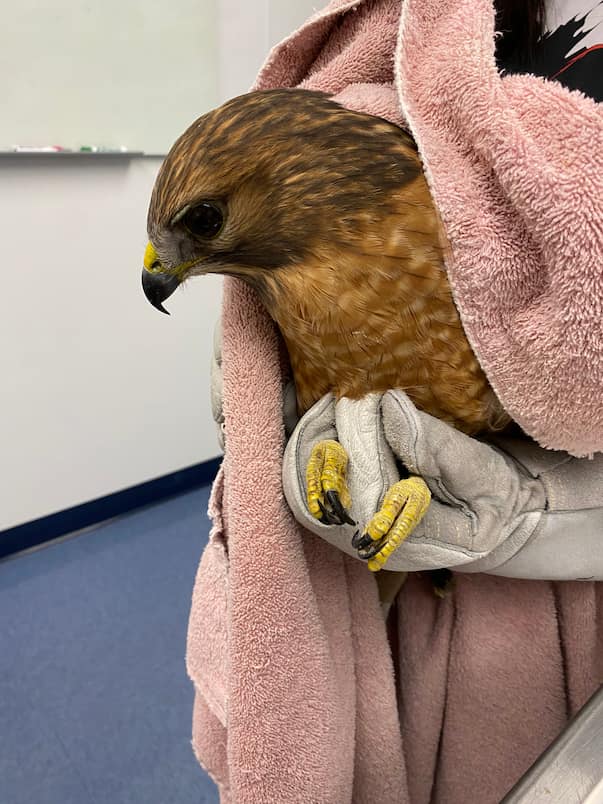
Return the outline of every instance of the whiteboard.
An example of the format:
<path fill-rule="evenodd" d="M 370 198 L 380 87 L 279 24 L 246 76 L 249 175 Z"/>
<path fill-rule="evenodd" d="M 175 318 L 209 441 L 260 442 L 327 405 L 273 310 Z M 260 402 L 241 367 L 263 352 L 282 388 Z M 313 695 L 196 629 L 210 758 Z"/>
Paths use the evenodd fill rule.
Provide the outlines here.
<path fill-rule="evenodd" d="M 76 149 L 87 145 L 163 154 L 194 119 L 218 104 L 218 0 L 59 0 L 18 0 L 4 4 L 0 31 L 0 151 L 15 145 L 59 145 Z"/>

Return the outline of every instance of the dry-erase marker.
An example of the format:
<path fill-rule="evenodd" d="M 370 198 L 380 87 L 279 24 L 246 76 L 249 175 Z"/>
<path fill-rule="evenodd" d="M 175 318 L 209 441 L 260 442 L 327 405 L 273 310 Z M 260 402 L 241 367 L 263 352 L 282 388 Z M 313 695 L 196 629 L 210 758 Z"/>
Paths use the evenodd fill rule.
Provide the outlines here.
<path fill-rule="evenodd" d="M 71 150 L 57 145 L 43 146 L 15 145 L 13 148 L 14 152 L 19 153 L 50 153 L 65 152 Z"/>
<path fill-rule="evenodd" d="M 99 153 L 112 154 L 128 153 L 129 149 L 125 146 L 121 146 L 117 148 L 115 147 L 109 147 L 101 146 L 97 149 Z"/>

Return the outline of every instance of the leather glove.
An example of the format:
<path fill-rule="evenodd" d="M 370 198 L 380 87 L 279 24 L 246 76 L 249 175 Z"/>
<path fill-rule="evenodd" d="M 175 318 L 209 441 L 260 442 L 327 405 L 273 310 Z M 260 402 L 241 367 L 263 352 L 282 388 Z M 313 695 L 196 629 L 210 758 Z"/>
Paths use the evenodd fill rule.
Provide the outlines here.
<path fill-rule="evenodd" d="M 212 413 L 217 429 L 217 436 L 220 447 L 224 452 L 225 442 L 225 429 L 223 409 L 223 387 L 222 364 L 222 327 L 221 318 L 219 318 L 214 329 L 214 333 L 212 357 L 210 367 L 210 394 Z"/>
<path fill-rule="evenodd" d="M 223 383 L 222 360 L 222 323 L 220 317 L 214 328 L 214 333 L 212 357 L 210 367 L 210 393 L 212 413 L 217 429 L 218 442 L 223 452 L 225 448 L 225 423 L 223 411 Z M 298 421 L 295 388 L 293 382 L 288 382 L 283 389 L 283 415 L 287 437 L 291 435 Z"/>
<path fill-rule="evenodd" d="M 388 488 L 400 478 L 397 459 L 413 474 L 423 477 L 433 494 L 429 509 L 409 538 L 390 557 L 384 569 L 398 572 L 450 568 L 466 572 L 486 572 L 510 577 L 554 580 L 603 579 L 603 454 L 579 460 L 565 453 L 546 450 L 527 440 L 497 439 L 489 443 L 465 435 L 429 415 L 418 411 L 403 391 L 391 391 L 384 394 L 372 394 L 356 401 L 325 396 L 300 420 L 286 448 L 283 467 L 284 493 L 297 521 L 348 554 L 358 557 L 350 542 L 357 527 L 349 525 L 326 525 L 311 516 L 306 505 L 305 471 L 312 448 L 323 439 L 338 439 L 349 455 L 348 484 L 352 500 L 351 514 L 362 528 L 379 507 Z"/>

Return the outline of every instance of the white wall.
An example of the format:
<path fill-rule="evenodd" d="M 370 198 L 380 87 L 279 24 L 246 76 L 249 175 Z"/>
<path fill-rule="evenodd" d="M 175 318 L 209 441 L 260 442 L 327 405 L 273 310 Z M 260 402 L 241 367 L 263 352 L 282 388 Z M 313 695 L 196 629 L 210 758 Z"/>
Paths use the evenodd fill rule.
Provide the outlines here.
<path fill-rule="evenodd" d="M 202 278 L 169 300 L 170 317 L 151 308 L 139 287 L 148 201 L 159 160 L 53 162 L 51 158 L 17 158 L 0 164 L 0 218 L 2 222 L 3 308 L 0 320 L 0 359 L 3 379 L 0 428 L 0 529 L 56 511 L 207 459 L 219 454 L 209 405 L 208 378 L 212 326 L 220 311 L 221 281 L 215 277 Z"/>
<path fill-rule="evenodd" d="M 160 159 L 121 160 L 38 157 L 0 158 L 0 204 L 3 308 L 0 317 L 0 530 L 121 489 L 219 455 L 209 402 L 208 376 L 213 325 L 219 314 L 222 282 L 215 277 L 198 278 L 166 303 L 172 314 L 166 317 L 148 305 L 139 287 L 148 201 Z M 307 18 L 314 4 L 297 0 L 258 3 L 228 0 L 222 3 L 220 77 L 222 98 L 248 89 L 271 44 Z"/>
<path fill-rule="evenodd" d="M 220 34 L 218 86 L 219 96 L 222 101 L 247 91 L 271 48 L 297 28 L 316 10 L 326 5 L 326 0 L 256 0 L 245 2 L 241 0 L 221 0 L 219 7 L 219 28 Z"/>
<path fill-rule="evenodd" d="M 0 146 L 15 144 L 56 144 L 77 149 L 84 145 L 120 147 L 151 153 L 164 153 L 183 128 L 217 103 L 218 51 L 218 0 L 104 0 L 95 3 L 90 0 L 22 0 L 3 4 L 0 31 L 0 97 L 3 103 L 0 118 Z"/>

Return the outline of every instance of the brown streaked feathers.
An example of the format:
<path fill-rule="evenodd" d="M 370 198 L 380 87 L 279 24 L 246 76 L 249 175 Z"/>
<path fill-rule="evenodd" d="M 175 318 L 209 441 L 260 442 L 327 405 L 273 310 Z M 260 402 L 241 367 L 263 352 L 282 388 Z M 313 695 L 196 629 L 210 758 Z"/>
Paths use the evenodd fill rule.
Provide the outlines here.
<path fill-rule="evenodd" d="M 241 96 L 200 118 L 176 142 L 162 166 L 152 196 L 148 220 L 149 237 L 167 270 L 189 260 L 204 259 L 190 274 L 214 272 L 238 276 L 253 285 L 283 335 L 291 361 L 300 412 L 304 412 L 327 391 L 353 398 L 396 387 L 404 389 L 418 407 L 470 433 L 497 428 L 508 422 L 467 341 L 453 299 L 444 266 L 442 228 L 427 185 L 415 145 L 409 135 L 385 120 L 346 110 L 321 93 L 298 90 L 274 90 Z M 185 207 L 207 199 L 218 200 L 227 212 L 221 235 L 207 241 L 194 237 L 174 217 Z"/>

